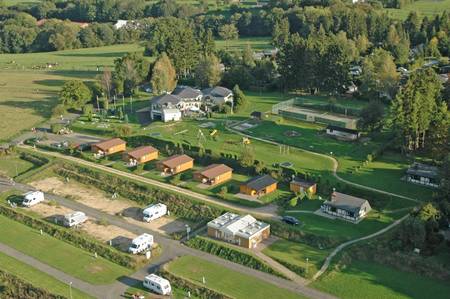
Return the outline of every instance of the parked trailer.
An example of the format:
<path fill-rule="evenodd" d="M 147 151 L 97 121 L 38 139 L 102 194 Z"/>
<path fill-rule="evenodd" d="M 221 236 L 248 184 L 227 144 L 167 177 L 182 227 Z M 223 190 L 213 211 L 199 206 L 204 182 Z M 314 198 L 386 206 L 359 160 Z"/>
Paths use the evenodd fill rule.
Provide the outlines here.
<path fill-rule="evenodd" d="M 153 245 L 153 236 L 149 234 L 145 233 L 141 235 L 140 235 L 134 239 L 133 239 L 131 244 L 129 248 L 129 252 L 133 254 L 136 254 L 144 252 L 147 250 L 151 249 Z"/>
<path fill-rule="evenodd" d="M 75 211 L 77 212 L 66 214 L 64 217 L 64 218 L 63 222 L 64 226 L 71 227 L 76 226 L 83 223 L 88 219 L 84 212 L 79 211 Z"/>
<path fill-rule="evenodd" d="M 167 295 L 171 294 L 171 286 L 169 281 L 161 277 L 154 274 L 149 274 L 151 275 L 146 276 L 143 282 L 143 286 L 148 289 L 149 289 L 154 292 L 161 295 Z"/>
<path fill-rule="evenodd" d="M 147 207 L 143 210 L 143 221 L 149 222 L 153 220 L 155 220 L 167 214 L 167 207 L 166 205 L 161 203 L 156 203 L 158 204 L 154 204 Z"/>
<path fill-rule="evenodd" d="M 44 201 L 44 193 L 40 191 L 31 191 L 24 194 L 24 198 L 22 202 L 22 205 L 29 207 L 33 206 L 43 201 Z"/>

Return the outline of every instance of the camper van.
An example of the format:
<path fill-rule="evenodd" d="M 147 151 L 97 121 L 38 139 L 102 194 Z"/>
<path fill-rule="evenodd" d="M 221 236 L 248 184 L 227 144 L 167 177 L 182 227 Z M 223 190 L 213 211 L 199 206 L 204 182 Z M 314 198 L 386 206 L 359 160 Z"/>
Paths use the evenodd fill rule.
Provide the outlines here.
<path fill-rule="evenodd" d="M 64 226 L 69 227 L 77 226 L 77 225 L 81 224 L 87 220 L 88 219 L 84 212 L 77 211 L 76 212 L 68 214 L 65 215 L 64 218 L 63 222 Z"/>
<path fill-rule="evenodd" d="M 159 204 L 154 204 L 147 207 L 143 210 L 143 221 L 149 222 L 153 220 L 155 220 L 167 214 L 167 206 L 161 203 L 157 203 Z"/>
<path fill-rule="evenodd" d="M 44 201 L 44 193 L 40 191 L 31 191 L 24 194 L 24 198 L 22 202 L 22 205 L 28 207 L 34 206 L 35 205 L 43 201 Z"/>
<path fill-rule="evenodd" d="M 149 274 L 151 275 L 146 276 L 143 282 L 143 286 L 148 289 L 149 289 L 154 292 L 161 295 L 169 295 L 171 292 L 171 286 L 169 281 L 161 277 L 154 274 Z"/>
<path fill-rule="evenodd" d="M 141 235 L 132 240 L 132 242 L 129 248 L 129 252 L 133 254 L 136 254 L 144 252 L 147 250 L 151 249 L 153 245 L 153 236 L 149 234 L 145 233 Z"/>

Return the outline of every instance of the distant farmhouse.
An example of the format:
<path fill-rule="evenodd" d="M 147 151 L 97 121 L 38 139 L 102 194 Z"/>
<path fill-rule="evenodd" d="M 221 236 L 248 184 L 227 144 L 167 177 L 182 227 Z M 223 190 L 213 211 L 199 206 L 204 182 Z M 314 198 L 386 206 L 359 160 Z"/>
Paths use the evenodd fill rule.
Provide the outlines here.
<path fill-rule="evenodd" d="M 407 169 L 406 174 L 406 181 L 414 183 L 424 185 L 432 187 L 439 187 L 440 183 L 439 171 L 437 167 L 420 163 L 415 162 Z"/>
<path fill-rule="evenodd" d="M 347 220 L 354 222 L 357 222 L 366 216 L 371 210 L 370 204 L 367 200 L 359 198 L 349 195 L 337 192 L 333 192 L 330 200 L 323 203 L 321 207 L 321 211 L 327 214 L 341 218 Z"/>
<path fill-rule="evenodd" d="M 250 215 L 242 216 L 229 212 L 226 213 L 207 223 L 207 232 L 208 236 L 226 241 L 227 242 L 232 243 L 245 248 L 254 248 L 263 240 L 268 238 L 270 234 L 270 225 L 266 223 L 257 220 Z"/>
<path fill-rule="evenodd" d="M 219 87 L 209 88 L 202 91 L 201 90 L 186 86 L 178 86 L 173 92 L 153 97 L 150 104 L 150 118 L 153 120 L 161 120 L 164 122 L 181 120 L 182 117 L 190 113 L 200 112 L 203 105 L 212 107 L 213 106 L 221 105 L 233 101 L 233 94 L 231 90 L 223 87 Z"/>

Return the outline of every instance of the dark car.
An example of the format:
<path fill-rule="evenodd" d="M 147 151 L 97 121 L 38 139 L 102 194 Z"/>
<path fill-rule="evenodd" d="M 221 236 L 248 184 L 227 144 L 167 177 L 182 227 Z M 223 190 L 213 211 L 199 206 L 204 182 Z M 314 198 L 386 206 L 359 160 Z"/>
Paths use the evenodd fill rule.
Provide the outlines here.
<path fill-rule="evenodd" d="M 293 225 L 299 225 L 300 223 L 300 221 L 294 217 L 290 216 L 283 216 L 282 219 L 282 221 L 288 224 Z"/>

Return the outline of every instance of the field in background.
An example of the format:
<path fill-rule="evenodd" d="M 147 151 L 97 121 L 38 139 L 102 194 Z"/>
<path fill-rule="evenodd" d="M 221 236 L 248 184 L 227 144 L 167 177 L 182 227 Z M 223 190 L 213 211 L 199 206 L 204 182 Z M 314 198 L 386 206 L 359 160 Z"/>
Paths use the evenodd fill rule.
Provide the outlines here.
<path fill-rule="evenodd" d="M 417 1 L 413 1 L 413 3 L 406 5 L 401 9 L 386 9 L 391 17 L 394 18 L 403 20 L 406 19 L 409 13 L 415 11 L 422 17 L 427 16 L 430 20 L 434 19 L 435 14 L 441 15 L 445 10 L 450 11 L 450 0 L 419 0 Z"/>

